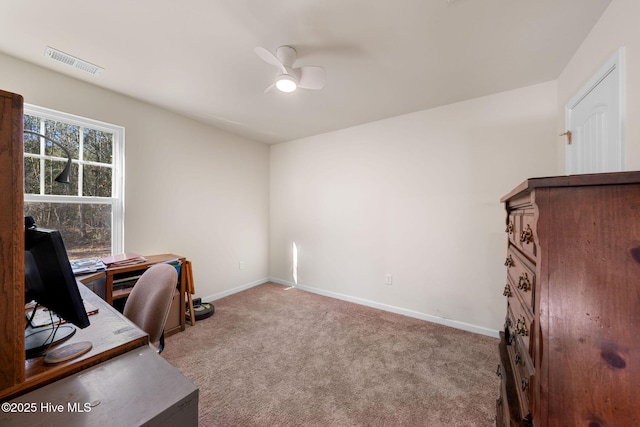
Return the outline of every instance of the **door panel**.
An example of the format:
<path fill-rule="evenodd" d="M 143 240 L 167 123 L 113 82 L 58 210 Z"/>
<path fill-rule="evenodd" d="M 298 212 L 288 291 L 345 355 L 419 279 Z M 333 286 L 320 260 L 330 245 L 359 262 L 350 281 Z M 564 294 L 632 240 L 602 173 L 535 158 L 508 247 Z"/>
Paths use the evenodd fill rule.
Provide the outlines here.
<path fill-rule="evenodd" d="M 571 132 L 571 143 L 566 145 L 566 173 L 571 174 L 577 174 L 624 171 L 624 142 L 622 124 L 622 109 L 621 70 L 622 56 L 620 52 L 614 56 L 574 98 L 567 106 L 567 127 Z"/>

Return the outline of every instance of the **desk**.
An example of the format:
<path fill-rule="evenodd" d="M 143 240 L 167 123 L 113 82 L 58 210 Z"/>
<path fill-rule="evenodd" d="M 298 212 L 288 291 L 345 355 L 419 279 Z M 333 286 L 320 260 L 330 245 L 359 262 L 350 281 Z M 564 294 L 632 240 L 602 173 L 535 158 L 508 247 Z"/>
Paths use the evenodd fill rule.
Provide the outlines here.
<path fill-rule="evenodd" d="M 78 372 L 139 347 L 149 345 L 148 335 L 106 303 L 81 283 L 77 283 L 79 288 L 82 298 L 98 308 L 99 312 L 89 317 L 90 326 L 84 329 L 77 329 L 75 335 L 60 345 L 83 341 L 90 341 L 94 347 L 88 352 L 74 359 L 54 365 L 45 365 L 42 357 L 25 360 L 25 381 L 0 391 L 0 400 L 5 400 L 37 388 Z"/>
<path fill-rule="evenodd" d="M 36 411 L 29 413 L 0 413 L 0 426 L 29 427 L 39 425 L 67 427 L 84 426 L 198 426 L 198 389 L 174 367 L 147 345 L 126 353 L 89 369 L 38 389 L 13 400 L 8 403 L 27 405 Z"/>

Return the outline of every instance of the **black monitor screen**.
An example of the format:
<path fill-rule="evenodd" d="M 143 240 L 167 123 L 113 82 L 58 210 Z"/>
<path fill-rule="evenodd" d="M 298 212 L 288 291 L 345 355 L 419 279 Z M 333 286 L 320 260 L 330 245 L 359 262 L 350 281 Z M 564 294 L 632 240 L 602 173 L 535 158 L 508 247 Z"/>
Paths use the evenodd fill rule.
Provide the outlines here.
<path fill-rule="evenodd" d="M 60 317 L 80 328 L 86 328 L 90 324 L 74 275 L 72 271 L 61 234 L 57 231 L 37 228 L 30 228 L 25 230 L 25 302 L 34 300 L 55 313 Z"/>

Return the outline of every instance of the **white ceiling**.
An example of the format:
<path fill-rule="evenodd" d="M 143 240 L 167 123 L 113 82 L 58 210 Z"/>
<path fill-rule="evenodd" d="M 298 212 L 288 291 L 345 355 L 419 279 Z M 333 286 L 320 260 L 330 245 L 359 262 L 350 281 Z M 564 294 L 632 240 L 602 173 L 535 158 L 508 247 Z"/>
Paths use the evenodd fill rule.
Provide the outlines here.
<path fill-rule="evenodd" d="M 0 0 L 0 51 L 59 72 L 128 95 L 265 143 L 281 142 L 556 79 L 611 0 L 180 0 L 82 0 Z M 327 83 L 322 91 L 299 90 L 290 94 L 263 90 L 274 81 L 275 69 L 258 58 L 252 49 L 260 45 L 273 52 L 279 45 L 290 45 L 298 51 L 297 65 L 321 65 L 326 69 Z M 93 76 L 48 59 L 43 54 L 47 45 L 105 68 L 102 76 Z"/>

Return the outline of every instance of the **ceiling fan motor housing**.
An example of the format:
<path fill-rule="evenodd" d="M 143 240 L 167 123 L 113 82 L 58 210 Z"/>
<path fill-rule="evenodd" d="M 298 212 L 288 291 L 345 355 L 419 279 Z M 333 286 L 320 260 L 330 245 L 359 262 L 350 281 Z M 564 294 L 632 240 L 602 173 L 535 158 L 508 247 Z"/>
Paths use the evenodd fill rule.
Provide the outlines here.
<path fill-rule="evenodd" d="M 276 51 L 276 56 L 279 61 L 286 67 L 292 67 L 297 57 L 297 53 L 295 49 L 289 46 L 280 46 Z"/>

